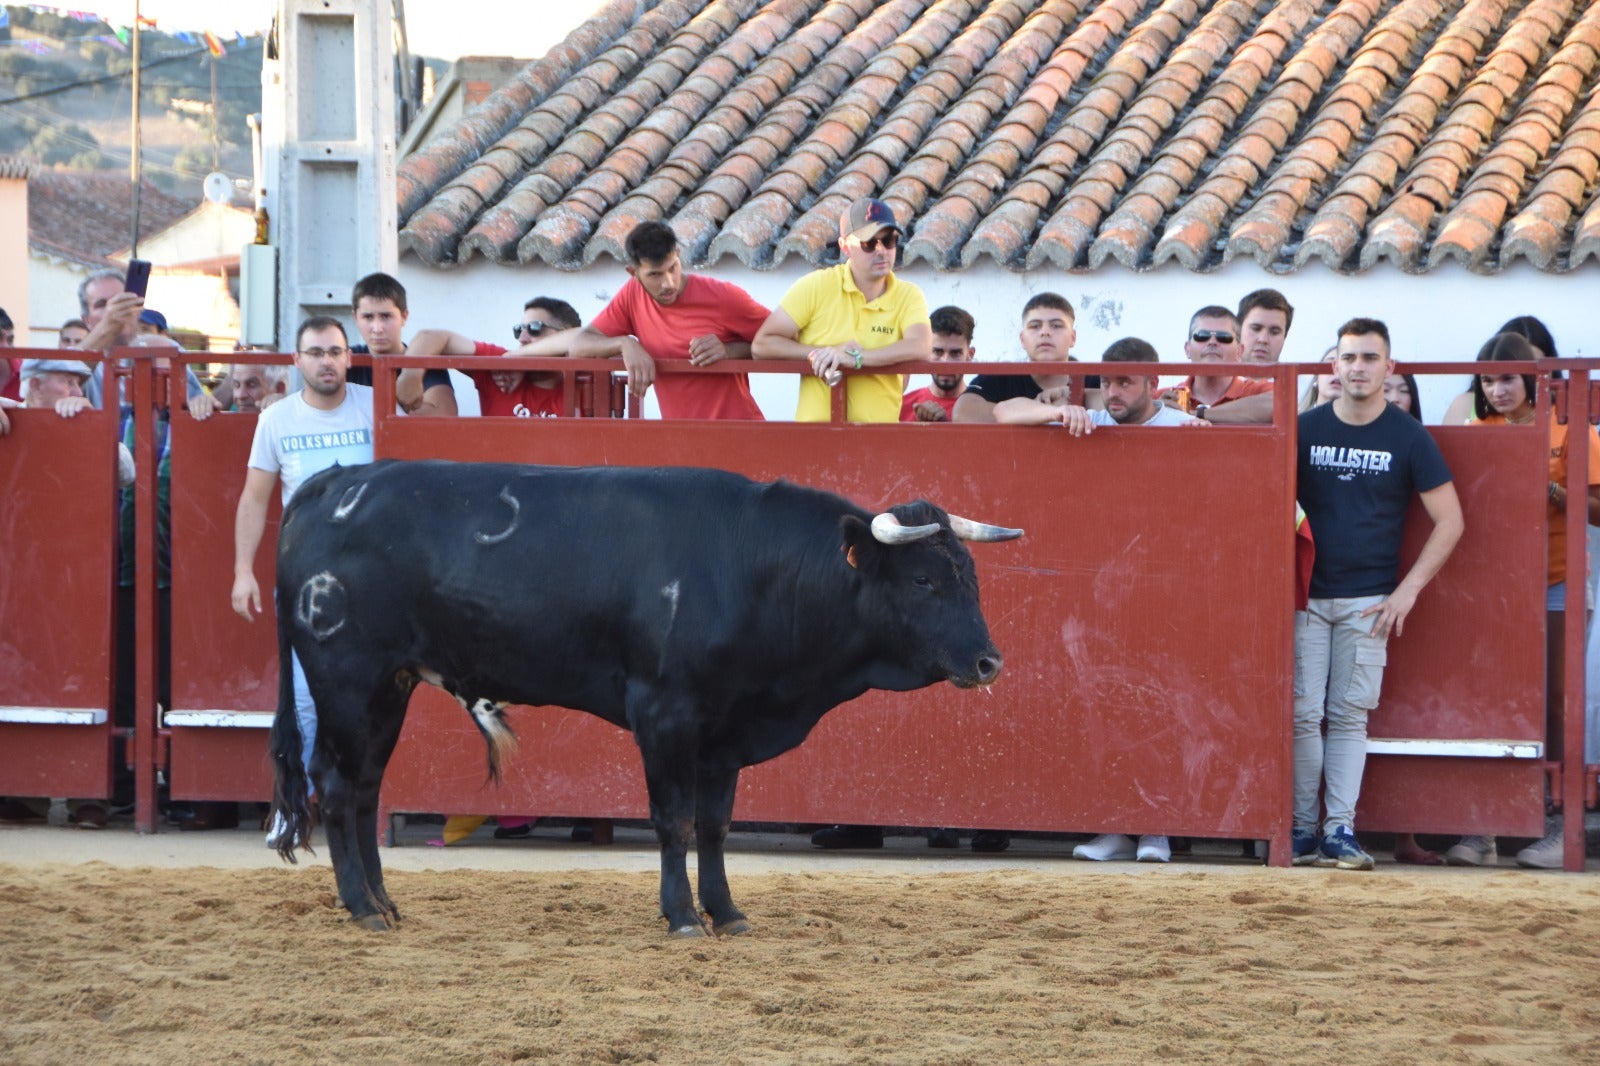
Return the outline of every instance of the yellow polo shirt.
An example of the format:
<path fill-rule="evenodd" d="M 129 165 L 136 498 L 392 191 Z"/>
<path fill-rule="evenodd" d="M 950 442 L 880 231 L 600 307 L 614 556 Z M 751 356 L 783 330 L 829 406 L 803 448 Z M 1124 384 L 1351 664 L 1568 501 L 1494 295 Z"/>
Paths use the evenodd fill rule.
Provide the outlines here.
<path fill-rule="evenodd" d="M 811 272 L 793 285 L 779 305 L 799 325 L 798 342 L 813 348 L 840 345 L 857 339 L 866 351 L 900 342 L 909 327 L 930 322 L 926 299 L 915 284 L 899 282 L 891 272 L 884 294 L 868 303 L 856 285 L 847 263 Z M 899 374 L 857 375 L 847 377 L 847 419 L 852 422 L 899 422 L 905 379 Z M 815 375 L 802 378 L 796 421 L 828 421 L 831 416 L 831 388 Z"/>

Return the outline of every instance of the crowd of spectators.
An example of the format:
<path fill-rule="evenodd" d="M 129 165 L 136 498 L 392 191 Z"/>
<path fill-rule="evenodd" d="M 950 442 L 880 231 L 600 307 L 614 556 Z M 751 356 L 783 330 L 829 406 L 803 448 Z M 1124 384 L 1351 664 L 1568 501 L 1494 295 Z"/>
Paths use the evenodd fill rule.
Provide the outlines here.
<path fill-rule="evenodd" d="M 1180 347 L 1194 372 L 1167 387 L 1138 365 L 1159 362 L 1157 343 L 1125 336 L 1102 352 L 1103 373 L 1072 368 L 1077 337 L 1074 306 L 1055 292 L 1036 293 L 1021 309 L 1017 344 L 1033 373 L 966 376 L 964 365 L 933 373 L 927 386 L 907 392 L 903 375 L 878 370 L 912 360 L 966 365 L 975 358 L 973 314 L 955 305 L 929 310 L 922 291 L 893 271 L 902 228 L 887 203 L 862 198 L 840 217 L 840 263 L 806 274 L 770 309 L 737 285 L 684 271 L 673 229 L 656 221 L 640 224 L 625 242 L 627 281 L 589 325 L 563 300 L 539 295 L 525 302 L 510 347 L 431 327 L 402 339 L 411 315 L 404 286 L 388 274 L 371 274 L 354 284 L 350 311 L 363 343 L 351 345 L 336 318 L 310 318 L 296 337 L 297 392 L 283 367 L 240 363 L 213 388 L 187 374 L 187 407 L 197 419 L 230 412 L 259 417 L 237 521 L 233 609 L 248 619 L 264 610 L 253 569 L 273 484 L 287 501 L 300 481 L 329 462 L 370 462 L 374 369 L 351 367 L 350 355 L 533 356 L 620 360 L 635 397 L 654 389 L 664 419 L 761 420 L 746 373 L 682 373 L 730 359 L 805 360 L 795 419 L 828 420 L 839 387 L 850 422 L 989 423 L 1062 428 L 1071 438 L 1132 426 L 1204 427 L 1271 422 L 1273 381 L 1228 370 L 1231 364 L 1277 364 L 1291 335 L 1295 308 L 1273 288 L 1247 293 L 1234 308 L 1211 304 L 1195 309 Z M 1450 470 L 1425 429 L 1416 378 L 1396 367 L 1384 322 L 1358 316 L 1342 325 L 1300 401 L 1297 532 L 1316 548 L 1304 558 L 1305 595 L 1295 615 L 1293 862 L 1359 870 L 1375 865 L 1355 835 L 1354 816 L 1366 754 L 1367 719 L 1379 703 L 1389 644 L 1465 529 Z M 89 358 L 0 359 L 0 433 L 7 431 L 6 407 L 42 407 L 67 418 L 92 407 L 121 406 L 124 446 L 133 443 L 133 413 L 95 353 L 124 344 L 174 345 L 164 316 L 124 289 L 120 272 L 98 270 L 79 287 L 81 315 L 61 324 L 59 345 Z M 1550 420 L 1549 744 L 1560 737 L 1566 428 Z M 559 418 L 566 410 L 561 373 L 494 369 L 489 365 L 467 373 L 485 417 Z M 1448 406 L 1443 424 L 1516 425 L 1534 418 L 1535 384 L 1532 374 L 1484 374 Z M 131 489 L 124 489 L 117 639 L 116 721 L 127 725 L 132 707 Z M 460 408 L 447 371 L 395 370 L 398 411 L 410 415 L 455 416 Z M 1073 850 L 1080 859 L 1166 862 L 1181 843 L 1164 835 L 1105 832 Z M 1508 320 L 1478 355 L 1485 361 L 1556 357 L 1554 338 L 1537 318 Z M 166 644 L 170 549 L 164 519 L 170 451 L 164 411 L 157 418 L 162 646 Z M 1402 573 L 1400 543 L 1406 513 L 1416 498 L 1432 525 L 1420 556 Z M 879 847 L 880 827 L 838 825 L 814 833 L 818 847 Z M 1443 862 L 1490 866 L 1498 860 L 1494 838 L 1470 835 L 1448 849 Z M 1560 867 L 1560 822 L 1553 817 L 1547 837 L 1517 854 L 1523 866 Z M 295 705 L 313 781 L 316 715 L 298 669 Z M 1590 433 L 1590 522 L 1600 522 L 1600 438 Z M 106 803 L 86 799 L 70 803 L 72 821 L 89 829 L 106 824 Z M 17 796 L 0 804 L 0 821 L 40 818 L 40 798 Z M 1393 851 L 1400 862 L 1434 864 L 1442 859 L 1403 833 Z M 229 824 L 200 806 L 174 809 L 189 829 Z M 1011 837 L 1002 830 L 978 830 L 973 850 L 1004 851 Z M 439 842 L 458 843 L 485 819 L 460 814 Z M 501 819 L 496 837 L 526 836 L 535 818 Z M 956 829 L 932 829 L 931 846 L 955 846 Z M 14 344 L 14 323 L 0 310 L 0 346 Z M 336 438 L 344 443 L 322 455 L 302 442 Z M 159 699 L 170 707 L 170 681 L 163 653 Z"/>

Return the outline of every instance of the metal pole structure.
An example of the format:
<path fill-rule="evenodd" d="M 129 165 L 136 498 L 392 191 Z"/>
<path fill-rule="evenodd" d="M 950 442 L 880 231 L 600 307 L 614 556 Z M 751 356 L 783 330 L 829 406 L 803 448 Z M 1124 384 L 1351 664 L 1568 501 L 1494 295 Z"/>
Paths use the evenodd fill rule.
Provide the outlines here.
<path fill-rule="evenodd" d="M 130 173 L 132 188 L 132 232 L 130 242 L 130 258 L 137 258 L 139 249 L 141 161 L 140 115 L 141 93 L 141 58 L 140 7 L 139 0 L 135 0 L 132 34 L 132 79 L 131 83 L 132 99 Z"/>
<path fill-rule="evenodd" d="M 1590 370 L 1584 368 L 1570 371 L 1566 398 L 1567 432 L 1567 496 L 1565 514 L 1550 521 L 1565 521 L 1567 531 L 1566 586 L 1568 594 L 1564 616 L 1564 705 L 1561 709 L 1560 729 L 1562 749 L 1559 806 L 1563 814 L 1563 869 L 1573 873 L 1585 869 L 1585 765 L 1583 735 L 1586 692 L 1585 661 L 1586 612 L 1583 608 L 1588 573 L 1587 544 L 1589 464 L 1590 406 Z"/>

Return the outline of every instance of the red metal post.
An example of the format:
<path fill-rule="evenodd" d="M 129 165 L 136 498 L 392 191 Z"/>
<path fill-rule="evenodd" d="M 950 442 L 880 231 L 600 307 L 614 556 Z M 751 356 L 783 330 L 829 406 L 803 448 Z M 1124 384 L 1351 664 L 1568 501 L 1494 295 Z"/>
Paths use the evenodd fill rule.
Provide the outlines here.
<path fill-rule="evenodd" d="M 1564 519 L 1567 528 L 1566 557 L 1566 609 L 1564 613 L 1564 705 L 1563 709 L 1560 807 L 1564 813 L 1564 869 L 1570 872 L 1583 871 L 1585 858 L 1584 793 L 1585 626 L 1587 577 L 1588 472 L 1589 405 L 1588 369 L 1580 368 L 1570 371 L 1570 386 L 1566 389 L 1567 435 L 1567 499 Z"/>
<path fill-rule="evenodd" d="M 391 372 L 384 372 L 384 363 L 381 357 L 373 356 L 372 360 L 373 372 L 372 376 L 374 409 L 373 428 L 373 441 L 375 453 L 380 455 L 387 428 L 394 423 L 393 414 L 396 408 L 396 384 L 395 375 Z"/>
<path fill-rule="evenodd" d="M 1298 416 L 1297 412 L 1298 378 L 1294 368 L 1279 365 L 1274 376 L 1273 425 L 1281 428 L 1280 438 L 1284 451 L 1280 466 L 1284 499 L 1296 502 Z M 1284 727 L 1278 778 L 1280 794 L 1293 797 L 1293 706 L 1292 665 L 1294 661 L 1294 627 L 1292 623 L 1283 632 L 1285 661 L 1291 664 L 1290 678 L 1285 681 L 1284 713 L 1288 720 Z M 1273 836 L 1268 839 L 1268 861 L 1270 865 L 1284 867 L 1290 865 L 1292 854 L 1292 818 L 1287 810 Z M 1289 540 L 1288 558 L 1295 558 L 1296 512 L 1292 510 L 1285 515 L 1282 535 Z M 1292 580 L 1282 588 L 1283 598 L 1278 607 L 1286 617 L 1293 619 L 1295 608 L 1295 588 Z"/>
<path fill-rule="evenodd" d="M 135 828 L 138 833 L 154 833 L 157 819 L 155 781 L 156 696 L 160 632 L 157 601 L 157 509 L 159 502 L 157 460 L 153 428 L 157 401 L 154 388 L 153 361 L 147 354 L 135 354 L 132 359 L 131 415 L 134 427 L 135 475 L 135 668 L 133 763 L 135 782 Z M 116 379 L 107 374 L 108 386 Z"/>

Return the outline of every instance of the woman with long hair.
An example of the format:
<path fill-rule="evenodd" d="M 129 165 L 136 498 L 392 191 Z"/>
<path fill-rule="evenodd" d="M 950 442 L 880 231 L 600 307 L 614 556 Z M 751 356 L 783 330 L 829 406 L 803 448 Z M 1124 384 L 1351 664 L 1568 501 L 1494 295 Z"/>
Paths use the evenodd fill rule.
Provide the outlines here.
<path fill-rule="evenodd" d="M 1340 394 L 1340 385 L 1337 378 L 1332 373 L 1318 374 L 1302 393 L 1298 409 L 1301 414 L 1323 403 L 1330 402 Z M 1322 355 L 1321 362 L 1331 364 L 1337 355 L 1337 348 L 1330 348 Z"/>
<path fill-rule="evenodd" d="M 1551 418 L 1547 480 L 1548 553 L 1546 582 L 1547 596 L 1547 706 L 1546 745 L 1548 758 L 1560 758 L 1564 699 L 1564 615 L 1567 605 L 1566 534 L 1568 427 Z M 1486 373 L 1474 377 L 1470 394 L 1475 425 L 1505 426 L 1528 425 L 1534 422 L 1537 378 L 1534 374 Z M 1515 861 L 1525 867 L 1560 869 L 1563 864 L 1562 816 L 1554 815 L 1547 819 L 1545 838 L 1518 851 Z M 1527 337 L 1517 333 L 1502 333 L 1491 339 L 1478 353 L 1478 361 L 1532 361 L 1543 355 Z M 1446 860 L 1453 865 L 1497 865 L 1496 841 L 1493 837 L 1468 836 L 1446 851 Z M 1588 524 L 1600 524 L 1600 438 L 1592 427 L 1585 427 L 1589 467 Z M 1570 587 L 1587 591 L 1587 581 L 1581 576 Z M 1574 594 L 1582 604 L 1588 598 Z"/>
<path fill-rule="evenodd" d="M 1398 373 L 1387 376 L 1384 385 L 1385 398 L 1388 402 L 1399 408 L 1419 422 L 1423 421 L 1421 400 L 1415 375 L 1408 373 Z"/>
<path fill-rule="evenodd" d="M 1519 315 L 1505 322 L 1496 333 L 1495 338 L 1509 334 L 1521 337 L 1533 347 L 1533 358 L 1560 358 L 1551 332 L 1540 319 L 1531 315 Z M 1453 400 L 1447 409 L 1442 424 L 1449 425 L 1464 425 L 1474 420 L 1474 392 L 1470 384 L 1468 390 Z"/>

